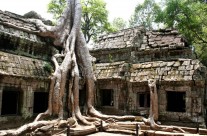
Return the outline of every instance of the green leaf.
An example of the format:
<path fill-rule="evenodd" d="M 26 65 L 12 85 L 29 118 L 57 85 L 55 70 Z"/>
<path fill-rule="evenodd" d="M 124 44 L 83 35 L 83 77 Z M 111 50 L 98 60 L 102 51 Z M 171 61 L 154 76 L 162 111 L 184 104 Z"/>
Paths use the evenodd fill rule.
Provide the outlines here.
<path fill-rule="evenodd" d="M 81 18 L 82 24 L 82 31 L 83 31 L 86 42 L 88 42 L 92 39 L 95 40 L 99 34 L 103 33 L 104 32 L 110 32 L 114 30 L 110 28 L 112 27 L 108 21 L 108 12 L 106 9 L 106 3 L 102 0 L 81 0 L 82 8 L 82 20 Z M 55 19 L 58 19 L 63 11 L 66 5 L 66 0 L 51 0 L 51 1 L 48 5 L 48 12 L 53 14 Z"/>

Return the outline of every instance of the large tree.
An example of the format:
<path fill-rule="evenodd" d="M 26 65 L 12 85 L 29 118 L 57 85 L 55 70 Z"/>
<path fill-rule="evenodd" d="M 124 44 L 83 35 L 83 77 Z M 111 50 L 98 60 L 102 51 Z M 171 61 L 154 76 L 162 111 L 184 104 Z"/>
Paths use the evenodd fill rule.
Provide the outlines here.
<path fill-rule="evenodd" d="M 112 26 L 114 30 L 114 31 L 118 31 L 126 28 L 127 27 L 127 23 L 124 19 L 120 17 L 115 17 L 117 18 L 114 18 L 112 22 Z"/>
<path fill-rule="evenodd" d="M 52 14 L 53 14 L 53 18 L 56 19 L 58 19 L 61 15 L 63 11 L 66 6 L 66 0 L 51 0 L 49 4 L 48 5 L 48 12 Z"/>
<path fill-rule="evenodd" d="M 108 21 L 108 12 L 106 9 L 106 3 L 102 0 L 81 0 L 82 9 L 82 13 L 81 26 L 83 33 L 87 43 L 91 40 L 91 37 L 94 40 L 96 40 L 97 36 L 102 33 L 105 32 L 110 32 L 114 30 L 111 27 L 109 22 Z M 51 1 L 48 5 L 48 12 L 53 14 L 55 19 L 59 18 L 63 10 L 66 5 L 66 0 L 51 0 Z"/>
<path fill-rule="evenodd" d="M 138 26 L 142 25 L 143 26 L 147 29 L 149 30 L 152 29 L 154 24 L 153 24 L 155 20 L 157 13 L 161 10 L 157 3 L 156 4 L 155 0 L 145 0 L 143 4 L 138 4 L 135 8 L 133 15 L 132 14 L 130 21 L 129 19 L 129 24 L 131 27 Z"/>

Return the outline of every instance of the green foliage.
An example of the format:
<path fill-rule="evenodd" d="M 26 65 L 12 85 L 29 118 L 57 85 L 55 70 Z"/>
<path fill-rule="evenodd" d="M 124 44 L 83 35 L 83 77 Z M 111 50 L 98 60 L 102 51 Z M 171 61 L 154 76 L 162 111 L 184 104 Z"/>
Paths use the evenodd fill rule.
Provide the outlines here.
<path fill-rule="evenodd" d="M 190 40 L 190 42 L 194 41 L 194 39 L 196 31 L 198 31 L 202 30 L 202 25 L 200 25 L 201 21 L 199 18 L 200 15 L 195 15 L 201 13 L 198 13 L 198 3 L 187 0 L 166 0 L 166 7 L 164 11 L 157 17 L 156 21 L 159 22 L 165 23 L 167 27 L 176 28 L 184 35 L 185 35 L 189 42 Z"/>
<path fill-rule="evenodd" d="M 53 72 L 53 68 L 51 64 L 49 63 L 45 63 L 43 67 L 43 69 L 49 73 L 52 73 Z"/>
<path fill-rule="evenodd" d="M 124 29 L 127 27 L 127 23 L 123 18 L 117 17 L 116 19 L 115 17 L 112 23 L 112 27 L 114 28 L 114 31 L 116 31 Z"/>
<path fill-rule="evenodd" d="M 205 64 L 203 65 L 207 66 L 207 50 L 206 45 L 197 45 L 196 48 L 197 57 L 198 57 L 202 64 Z"/>
<path fill-rule="evenodd" d="M 153 28 L 153 24 L 155 20 L 156 17 L 161 10 L 157 3 L 153 0 L 145 0 L 143 4 L 140 4 L 135 7 L 135 9 L 134 13 L 131 17 L 131 19 L 129 21 L 129 25 L 132 27 L 137 26 L 141 26 L 141 25 L 145 27 L 146 29 L 151 30 Z"/>
<path fill-rule="evenodd" d="M 156 22 L 163 23 L 168 27 L 174 28 L 178 29 L 181 34 L 185 36 L 189 43 L 195 46 L 196 47 L 196 51 L 200 60 L 206 65 L 207 65 L 206 58 L 207 60 L 207 54 L 206 50 L 207 44 L 207 38 L 206 40 L 207 34 L 207 19 L 206 21 L 207 15 L 207 4 L 200 0 L 165 0 L 165 5 L 166 8 L 157 15 Z"/>
<path fill-rule="evenodd" d="M 142 25 L 146 28 L 148 29 L 152 29 L 153 25 L 153 23 L 164 24 L 165 27 L 169 28 L 174 28 L 178 30 L 186 39 L 188 43 L 195 47 L 195 50 L 198 58 L 200 59 L 203 64 L 207 66 L 207 32 L 207 5 L 205 1 L 203 0 L 160 0 L 163 2 L 163 6 L 162 4 L 155 3 L 155 0 L 145 0 L 144 3 L 136 6 L 134 13 L 130 20 L 130 26 Z M 157 5 L 161 5 L 160 7 Z"/>
<path fill-rule="evenodd" d="M 64 0 L 51 0 L 51 1 L 48 5 L 48 12 L 53 14 L 54 15 L 54 19 L 58 19 L 66 6 L 66 1 Z"/>
<path fill-rule="evenodd" d="M 94 40 L 96 40 L 98 35 L 104 32 L 111 32 L 115 29 L 113 29 L 108 21 L 108 12 L 106 9 L 106 3 L 102 0 L 81 0 L 82 8 L 82 17 L 81 22 L 82 20 L 82 30 L 87 43 L 91 40 L 91 37 Z M 66 5 L 66 0 L 53 0 L 49 3 L 48 8 L 48 12 L 53 14 L 55 19 L 59 18 L 64 9 Z"/>
<path fill-rule="evenodd" d="M 110 53 L 108 56 L 109 62 L 113 63 L 111 62 L 113 62 L 113 57 Z"/>
<path fill-rule="evenodd" d="M 85 38 L 86 38 L 86 42 L 89 42 L 92 36 L 94 40 L 95 39 L 96 39 L 99 33 L 100 34 L 104 32 L 107 31 L 107 32 L 112 31 L 110 24 L 108 21 L 108 12 L 106 9 L 106 3 L 102 0 L 83 0 L 81 1 L 82 3 L 82 28 Z"/>

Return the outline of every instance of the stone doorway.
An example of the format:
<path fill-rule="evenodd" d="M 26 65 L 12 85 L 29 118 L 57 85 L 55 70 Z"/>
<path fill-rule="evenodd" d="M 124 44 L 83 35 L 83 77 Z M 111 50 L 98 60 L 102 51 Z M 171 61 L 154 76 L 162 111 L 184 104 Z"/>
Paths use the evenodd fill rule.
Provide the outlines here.
<path fill-rule="evenodd" d="M 186 105 L 185 100 L 186 96 L 186 92 L 179 92 L 171 91 L 167 91 L 167 111 L 174 112 L 185 112 L 186 110 Z"/>
<path fill-rule="evenodd" d="M 150 94 L 148 93 L 137 93 L 137 99 L 138 107 L 146 107 L 144 108 L 150 107 Z"/>
<path fill-rule="evenodd" d="M 113 95 L 114 97 L 114 93 L 113 89 L 102 89 L 101 91 L 100 89 L 101 95 L 101 105 L 104 106 L 113 106 L 114 104 L 114 100 Z"/>
<path fill-rule="evenodd" d="M 38 113 L 45 112 L 47 110 L 48 104 L 48 99 L 49 95 L 48 92 L 34 92 L 34 102 L 33 113 Z"/>
<path fill-rule="evenodd" d="M 19 112 L 20 96 L 20 91 L 19 91 L 8 89 L 4 90 L 3 89 L 2 100 L 2 104 L 1 115 L 17 115 Z"/>

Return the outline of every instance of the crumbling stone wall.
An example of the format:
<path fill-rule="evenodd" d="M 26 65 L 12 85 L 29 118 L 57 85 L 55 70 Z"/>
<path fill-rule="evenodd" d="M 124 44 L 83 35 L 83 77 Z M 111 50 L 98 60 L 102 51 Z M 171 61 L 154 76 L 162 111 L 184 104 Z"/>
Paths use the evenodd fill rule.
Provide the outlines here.
<path fill-rule="evenodd" d="M 39 81 L 32 79 L 15 77 L 7 76 L 0 76 L 1 77 L 0 80 L 0 124 L 4 124 L 6 123 L 5 127 L 8 125 L 14 126 L 17 125 L 17 126 L 26 119 L 31 117 L 35 114 L 33 112 L 34 98 L 34 91 L 40 90 L 40 88 L 44 88 L 44 91 L 47 92 L 49 88 L 49 82 L 46 80 L 37 80 Z M 19 91 L 21 98 L 20 96 L 19 103 L 17 103 L 21 105 L 17 105 L 19 108 L 17 112 L 19 113 L 15 115 L 5 115 L 1 116 L 1 110 L 3 105 L 2 100 L 3 95 L 4 91 L 9 90 L 7 89 L 11 90 L 11 88 L 16 91 Z M 0 125 L 0 129 L 3 129 L 4 125 Z M 10 107 L 9 107 L 7 108 L 12 108 Z M 14 123 L 16 121 L 18 122 Z M 11 120 L 13 121 L 12 123 Z"/>
<path fill-rule="evenodd" d="M 132 56 L 131 55 L 131 51 L 133 51 L 135 47 L 136 47 L 140 46 L 142 41 L 140 40 L 143 38 L 145 30 L 141 27 L 136 27 L 138 28 L 125 29 L 118 33 L 115 33 L 107 35 L 100 36 L 98 40 L 98 44 L 94 45 L 94 48 L 90 51 L 93 57 L 94 56 L 96 58 L 98 62 L 102 63 L 122 61 L 130 61 Z"/>
<path fill-rule="evenodd" d="M 16 77 L 5 76 L 1 78 L 1 84 L 0 82 L 1 90 L 2 92 L 4 89 L 5 88 L 13 88 L 22 92 L 24 96 L 23 101 L 24 99 L 23 106 L 22 108 L 21 106 L 21 114 L 26 117 L 34 115 L 33 114 L 33 94 L 35 90 L 39 90 L 40 88 L 44 88 L 47 92 L 49 88 L 49 84 L 48 80 L 41 80 L 43 81 L 37 80 L 39 81 L 32 79 L 28 79 Z M 24 111 L 26 112 L 23 112 Z"/>
<path fill-rule="evenodd" d="M 59 51 L 53 47 L 52 40 L 47 38 L 44 38 L 38 35 L 38 30 L 36 26 L 21 16 L 10 12 L 6 12 L 0 11 L 0 125 L 4 123 L 12 125 L 10 127 L 15 124 L 10 120 L 16 121 L 20 125 L 19 123 L 24 122 L 25 119 L 34 115 L 34 107 L 35 103 L 34 98 L 36 92 L 43 92 L 48 93 L 50 81 L 49 77 L 53 69 L 53 68 L 50 62 L 51 55 Z M 12 111 L 12 115 L 7 115 L 10 112 L 2 114 L 3 106 L 5 107 L 5 99 L 10 96 L 12 91 L 12 96 L 17 100 L 11 102 L 15 104 L 14 102 L 17 101 L 16 107 L 13 109 L 17 111 Z M 7 99 L 6 103 L 10 101 Z M 0 126 L 0 128 L 4 126 Z"/>
<path fill-rule="evenodd" d="M 116 89 L 116 83 L 110 86 L 109 88 L 117 90 L 116 93 L 120 95 L 124 95 L 122 92 L 126 90 L 127 94 L 125 99 L 121 97 L 125 102 L 125 106 L 124 106 L 126 113 L 132 113 L 138 115 L 148 116 L 149 112 L 149 105 L 147 105 L 149 94 L 149 88 L 147 82 L 150 79 L 154 79 L 157 81 L 157 85 L 159 104 L 159 119 L 163 121 L 186 122 L 197 122 L 195 117 L 199 118 L 199 122 L 204 126 L 205 110 L 205 105 L 206 84 L 205 86 L 206 78 L 206 67 L 202 65 L 200 61 L 196 59 L 191 47 L 185 39 L 176 30 L 166 29 L 160 30 L 146 31 L 141 27 L 138 27 L 121 30 L 120 32 L 102 36 L 99 38 L 98 42 L 91 51 L 91 54 L 96 58 L 95 67 L 95 74 L 98 85 L 104 81 L 104 85 L 98 86 L 98 98 L 100 98 L 99 90 L 108 87 L 109 82 L 119 81 L 117 84 L 126 83 L 123 85 L 123 90 L 119 89 Z M 179 99 L 183 105 L 178 108 L 182 108 L 177 113 L 176 108 L 172 110 L 169 103 L 174 95 L 178 95 Z M 122 101 L 120 100 L 114 103 L 119 103 Z M 113 108 L 119 109 L 119 106 Z"/>
<path fill-rule="evenodd" d="M 16 54 L 35 58 L 47 60 L 50 59 L 50 56 L 57 51 L 53 46 L 52 48 L 52 41 L 51 39 L 40 37 L 42 36 L 37 35 L 38 30 L 39 31 L 35 25 L 27 20 L 21 16 L 7 11 L 4 12 L 0 10 L 0 50 L 12 53 L 12 54 Z M 50 45 L 51 45 L 51 46 L 47 46 Z"/>
<path fill-rule="evenodd" d="M 124 99 L 128 97 L 126 97 L 127 93 L 127 90 L 123 90 L 126 89 L 126 83 L 119 80 L 115 81 L 117 80 L 105 81 L 103 79 L 103 81 L 97 84 L 97 89 L 98 87 L 97 94 L 97 103 L 96 103 L 98 107 L 102 106 L 101 100 L 105 98 L 100 98 L 102 97 L 100 93 L 100 90 L 109 89 L 113 90 L 114 95 L 113 96 L 113 105 L 110 106 L 112 106 L 116 109 L 119 109 L 124 111 L 125 109 L 125 103 Z"/>

